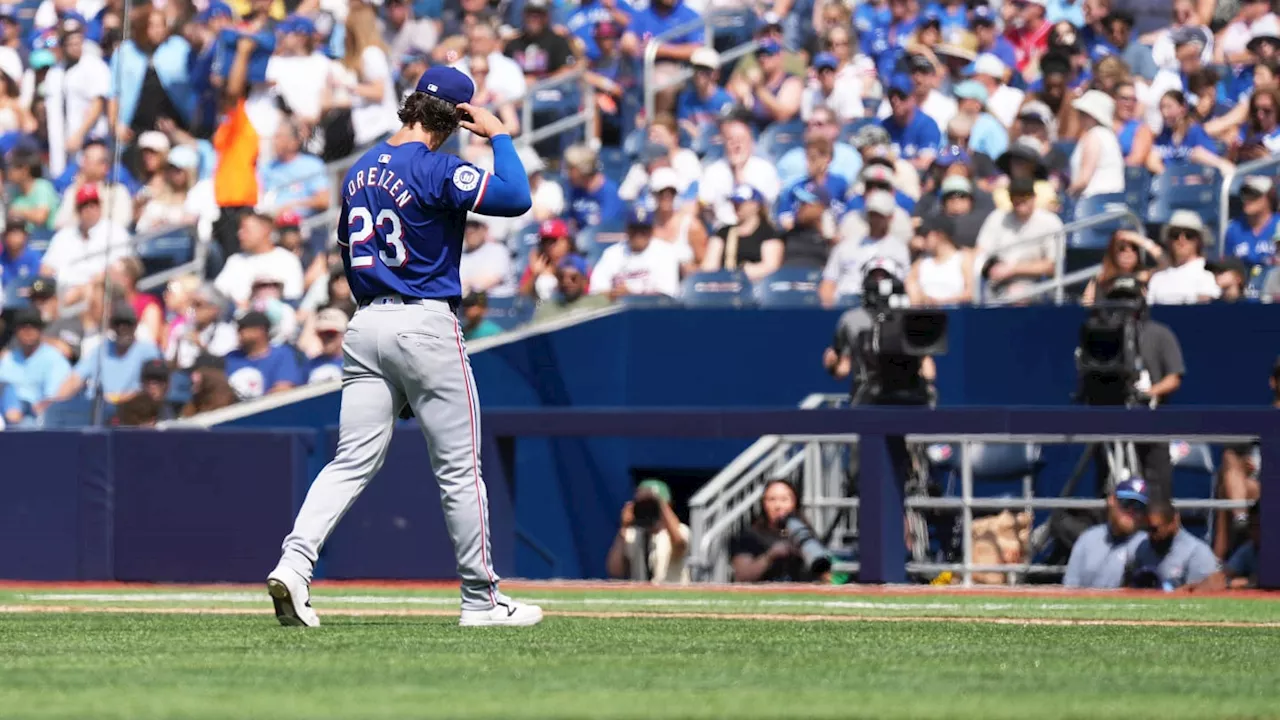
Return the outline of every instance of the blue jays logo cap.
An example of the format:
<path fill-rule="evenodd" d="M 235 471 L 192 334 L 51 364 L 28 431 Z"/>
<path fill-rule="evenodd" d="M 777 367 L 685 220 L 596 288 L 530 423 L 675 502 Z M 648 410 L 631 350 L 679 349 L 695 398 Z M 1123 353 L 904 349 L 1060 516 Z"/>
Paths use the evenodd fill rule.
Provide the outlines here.
<path fill-rule="evenodd" d="M 0 6 L 0 20 L 8 20 L 16 22 L 18 19 L 18 6 L 14 4 L 4 4 Z"/>
<path fill-rule="evenodd" d="M 445 66 L 433 66 L 425 71 L 416 86 L 416 91 L 435 97 L 454 105 L 470 102 L 474 93 L 474 83 L 467 75 L 453 68 Z"/>
<path fill-rule="evenodd" d="M 733 203 L 738 203 L 750 201 L 763 202 L 763 196 L 755 187 L 748 184 L 740 184 L 735 189 L 731 197 Z"/>
<path fill-rule="evenodd" d="M 231 7 L 227 4 L 216 0 L 208 5 L 206 9 L 200 12 L 197 17 L 197 22 L 204 24 L 208 23 L 215 19 L 222 18 L 230 18 L 234 17 L 234 13 Z"/>
<path fill-rule="evenodd" d="M 653 214 L 651 210 L 642 203 L 636 203 L 631 211 L 627 224 L 628 228 L 652 228 L 653 224 Z"/>
<path fill-rule="evenodd" d="M 839 61 L 833 54 L 824 52 L 817 55 L 814 60 L 813 67 L 818 70 L 828 69 L 833 70 L 838 69 Z"/>
<path fill-rule="evenodd" d="M 1119 500 L 1130 500 L 1138 502 L 1144 505 L 1148 505 L 1149 499 L 1148 488 L 1145 480 L 1141 478 L 1132 478 L 1117 484 L 1113 494 Z"/>
<path fill-rule="evenodd" d="M 993 10 L 989 7 L 985 5 L 979 5 L 972 10 L 972 17 L 971 22 L 976 25 L 980 24 L 995 25 L 996 16 Z"/>

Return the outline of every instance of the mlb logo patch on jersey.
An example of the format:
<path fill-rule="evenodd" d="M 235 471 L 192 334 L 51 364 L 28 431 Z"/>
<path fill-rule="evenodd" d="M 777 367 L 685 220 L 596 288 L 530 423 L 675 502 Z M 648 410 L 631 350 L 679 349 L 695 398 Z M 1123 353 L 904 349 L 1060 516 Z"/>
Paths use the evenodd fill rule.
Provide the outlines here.
<path fill-rule="evenodd" d="M 384 154 L 379 155 L 378 160 L 379 163 L 386 163 L 390 161 L 392 155 L 384 153 Z"/>
<path fill-rule="evenodd" d="M 476 188 L 480 179 L 480 174 L 475 168 L 463 165 L 457 168 L 453 176 L 453 182 L 458 189 L 462 191 L 470 191 Z"/>

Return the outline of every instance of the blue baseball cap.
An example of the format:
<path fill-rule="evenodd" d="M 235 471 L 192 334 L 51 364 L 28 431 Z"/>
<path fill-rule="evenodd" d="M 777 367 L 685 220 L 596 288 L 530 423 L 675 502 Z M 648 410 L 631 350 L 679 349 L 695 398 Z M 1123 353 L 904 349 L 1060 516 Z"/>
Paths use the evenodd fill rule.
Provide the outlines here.
<path fill-rule="evenodd" d="M 826 205 L 830 203 L 830 197 L 825 187 L 813 181 L 809 181 L 798 187 L 793 190 L 796 199 L 803 203 L 816 203 Z"/>
<path fill-rule="evenodd" d="M 896 73 L 891 78 L 888 89 L 888 93 L 898 92 L 906 95 L 910 95 L 914 91 L 915 85 L 910 75 L 905 73 Z"/>
<path fill-rule="evenodd" d="M 295 14 L 288 17 L 280 24 L 280 31 L 287 34 L 296 34 L 311 35 L 315 34 L 316 30 L 314 22 L 309 18 L 305 16 Z"/>
<path fill-rule="evenodd" d="M 1117 484 L 1113 493 L 1118 500 L 1129 500 L 1139 502 L 1146 506 L 1149 502 L 1149 497 L 1147 484 L 1145 480 L 1141 478 L 1132 478 Z"/>
<path fill-rule="evenodd" d="M 8 20 L 14 22 L 18 22 L 18 6 L 14 4 L 4 4 L 0 6 L 0 20 Z"/>
<path fill-rule="evenodd" d="M 416 86 L 416 91 L 438 98 L 454 105 L 470 102 L 474 93 L 474 83 L 468 76 L 456 69 L 445 66 L 434 66 L 427 69 L 419 80 Z"/>
<path fill-rule="evenodd" d="M 828 69 L 833 70 L 838 67 L 838 60 L 833 54 L 824 52 L 819 54 L 814 58 L 813 67 L 818 70 Z"/>
<path fill-rule="evenodd" d="M 778 42 L 770 38 L 766 38 L 759 41 L 756 53 L 758 55 L 775 55 L 781 52 L 781 47 Z"/>
<path fill-rule="evenodd" d="M 83 33 L 87 25 L 87 21 L 84 16 L 75 11 L 68 11 L 59 16 L 57 27 L 61 34 Z"/>
<path fill-rule="evenodd" d="M 985 5 L 980 5 L 972 9 L 971 16 L 971 24 L 976 25 L 982 24 L 993 25 L 996 23 L 996 14 L 991 8 Z"/>
<path fill-rule="evenodd" d="M 958 163 L 963 164 L 968 164 L 971 158 L 968 152 L 959 146 L 951 145 L 940 152 L 934 162 L 943 167 L 949 167 L 954 164 Z"/>
<path fill-rule="evenodd" d="M 638 202 L 634 205 L 628 219 L 627 228 L 652 228 L 653 224 L 653 212 L 643 203 Z"/>
<path fill-rule="evenodd" d="M 571 253 L 561 259 L 557 267 L 562 270 L 567 269 L 572 269 L 584 276 L 588 275 L 588 267 L 586 259 L 582 255 Z"/>
<path fill-rule="evenodd" d="M 207 8 L 197 15 L 197 21 L 201 23 L 208 23 L 214 19 L 223 18 L 230 18 L 234 17 L 234 13 L 231 7 L 226 3 L 216 0 L 209 4 Z"/>
<path fill-rule="evenodd" d="M 924 10 L 921 14 L 923 25 L 934 24 L 940 25 L 942 20 L 942 14 L 936 6 L 930 6 Z"/>
<path fill-rule="evenodd" d="M 763 202 L 763 196 L 755 187 L 744 183 L 737 186 L 734 190 L 731 196 L 732 203 L 738 203 L 750 201 Z"/>

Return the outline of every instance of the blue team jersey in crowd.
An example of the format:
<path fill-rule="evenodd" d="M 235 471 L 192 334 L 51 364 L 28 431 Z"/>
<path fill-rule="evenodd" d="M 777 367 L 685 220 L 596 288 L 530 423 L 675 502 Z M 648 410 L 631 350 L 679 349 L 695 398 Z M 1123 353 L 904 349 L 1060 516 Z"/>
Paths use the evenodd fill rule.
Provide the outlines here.
<path fill-rule="evenodd" d="M 878 7 L 870 3 L 860 3 L 853 14 L 853 23 L 859 38 L 866 38 L 875 30 L 879 28 L 887 28 L 892 21 L 892 15 L 887 3 Z"/>
<path fill-rule="evenodd" d="M 1118 140 L 1121 148 L 1122 153 L 1126 158 L 1131 153 L 1136 134 L 1142 122 L 1140 119 L 1133 119 L 1126 122 L 1117 135 Z"/>
<path fill-rule="evenodd" d="M 1270 262 L 1275 252 L 1275 235 L 1277 226 L 1280 222 L 1280 215 L 1272 214 L 1259 232 L 1255 233 L 1244 216 L 1231 221 L 1226 232 L 1225 246 L 1227 254 L 1240 258 L 1250 264 L 1261 264 Z"/>
<path fill-rule="evenodd" d="M 902 127 L 892 116 L 882 119 L 880 123 L 888 133 L 898 156 L 907 160 L 914 159 L 921 151 L 928 150 L 932 151 L 937 149 L 941 142 L 941 134 L 935 121 L 922 111 L 916 110 L 906 125 Z"/>
<path fill-rule="evenodd" d="M 698 123 L 708 123 L 715 122 L 726 109 L 732 107 L 735 103 L 732 97 L 723 89 L 717 87 L 710 97 L 705 99 L 701 98 L 692 86 L 679 96 L 677 103 L 677 119 L 682 120 L 688 120 Z"/>
<path fill-rule="evenodd" d="M 0 250 L 0 286 L 8 287 L 9 286 L 20 287 L 28 284 L 38 276 L 41 258 L 41 254 L 31 249 L 26 249 L 15 258 L 11 258 L 6 251 Z"/>
<path fill-rule="evenodd" d="M 925 14 L 936 14 L 940 20 L 940 28 L 945 38 L 954 31 L 968 30 L 968 23 L 967 8 L 965 4 L 961 3 L 949 9 L 941 4 L 935 4 L 926 9 Z"/>
<path fill-rule="evenodd" d="M 225 358 L 225 369 L 229 384 L 241 399 L 249 399 L 259 397 L 265 394 L 273 387 L 283 382 L 300 385 L 304 382 L 295 351 L 288 346 L 271 346 L 266 354 L 259 358 L 252 358 L 240 349 L 232 350 Z"/>
<path fill-rule="evenodd" d="M 459 270 L 466 213 L 480 204 L 491 178 L 489 173 L 448 154 L 433 152 L 420 142 L 395 146 L 383 141 L 368 151 L 348 170 L 341 185 L 342 205 L 337 241 L 344 248 L 343 261 L 352 294 L 357 300 L 368 301 L 382 295 L 399 295 L 412 298 L 452 299 L 461 297 Z"/>
<path fill-rule="evenodd" d="M 321 355 L 309 360 L 305 369 L 306 383 L 313 383 L 342 378 L 343 374 L 343 356 L 327 356 Z"/>
<path fill-rule="evenodd" d="M 99 386 L 108 402 L 117 403 L 141 389 L 141 372 L 144 365 L 151 360 L 162 358 L 158 347 L 149 341 L 137 339 L 123 354 L 119 354 L 116 341 L 108 341 L 106 352 L 99 353 L 96 348 L 85 348 L 75 369 L 76 374 L 85 381 L 85 396 L 91 399 Z M 101 366 L 99 360 L 100 353 L 102 357 Z"/>
<path fill-rule="evenodd" d="M 594 32 L 597 25 L 604 22 L 613 23 L 613 17 L 611 11 L 605 7 L 600 0 L 594 0 L 579 7 L 567 20 L 566 26 L 570 33 L 582 41 L 586 57 L 591 60 L 599 59 L 600 51 L 595 41 Z M 630 17 L 634 17 L 634 10 L 623 0 L 615 0 L 615 7 Z"/>
<path fill-rule="evenodd" d="M 599 188 L 593 192 L 577 187 L 570 187 L 566 203 L 569 208 L 569 216 L 576 224 L 578 230 L 584 230 L 604 225 L 612 225 L 621 220 L 625 215 L 627 208 L 618 195 L 618 186 L 612 181 L 606 178 Z"/>
<path fill-rule="evenodd" d="M 635 34 L 643 44 L 673 28 L 698 20 L 702 16 L 679 0 L 668 14 L 657 13 L 652 5 L 644 10 L 633 14 L 627 32 Z M 705 40 L 705 27 L 700 25 L 695 29 L 665 40 L 671 44 L 703 44 Z"/>
<path fill-rule="evenodd" d="M 807 176 L 790 184 L 779 194 L 775 207 L 775 215 L 780 223 L 785 219 L 794 219 L 795 209 L 799 203 L 795 194 L 797 189 L 811 181 Z M 837 175 L 828 172 L 825 180 L 822 184 L 831 201 L 829 206 L 838 218 L 844 211 L 844 204 L 843 199 L 847 194 L 849 186 L 846 179 Z"/>
<path fill-rule="evenodd" d="M 1174 141 L 1172 129 L 1166 127 L 1156 138 L 1153 145 L 1154 149 L 1166 163 L 1175 162 L 1189 162 L 1190 155 L 1195 148 L 1202 148 L 1217 155 L 1217 148 L 1212 140 L 1198 123 L 1192 123 L 1180 142 Z"/>

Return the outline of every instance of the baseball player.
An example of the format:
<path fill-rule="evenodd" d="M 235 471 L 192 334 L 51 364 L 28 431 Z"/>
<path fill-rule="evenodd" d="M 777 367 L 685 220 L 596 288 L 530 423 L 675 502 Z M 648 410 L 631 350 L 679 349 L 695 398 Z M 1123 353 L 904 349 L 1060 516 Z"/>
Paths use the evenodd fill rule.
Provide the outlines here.
<path fill-rule="evenodd" d="M 461 294 L 459 270 L 467 212 L 515 218 L 531 207 L 530 190 L 522 163 L 503 124 L 489 111 L 469 103 L 475 88 L 469 77 L 449 67 L 432 67 L 421 78 L 398 112 L 403 128 L 370 150 L 349 169 L 341 185 L 342 205 L 338 234 L 346 274 L 358 308 L 345 333 L 340 428 L 336 456 L 315 479 L 284 544 L 282 558 L 266 582 L 280 624 L 318 626 L 319 620 L 309 601 L 309 585 L 320 548 L 339 520 L 382 464 L 397 416 L 413 411 L 426 438 L 461 578 L 462 626 L 529 626 L 542 621 L 541 608 L 516 602 L 500 593 L 492 561 L 486 490 L 481 478 L 479 402 L 456 313 Z M 459 126 L 492 142 L 494 171 L 490 173 L 437 150 Z"/>

